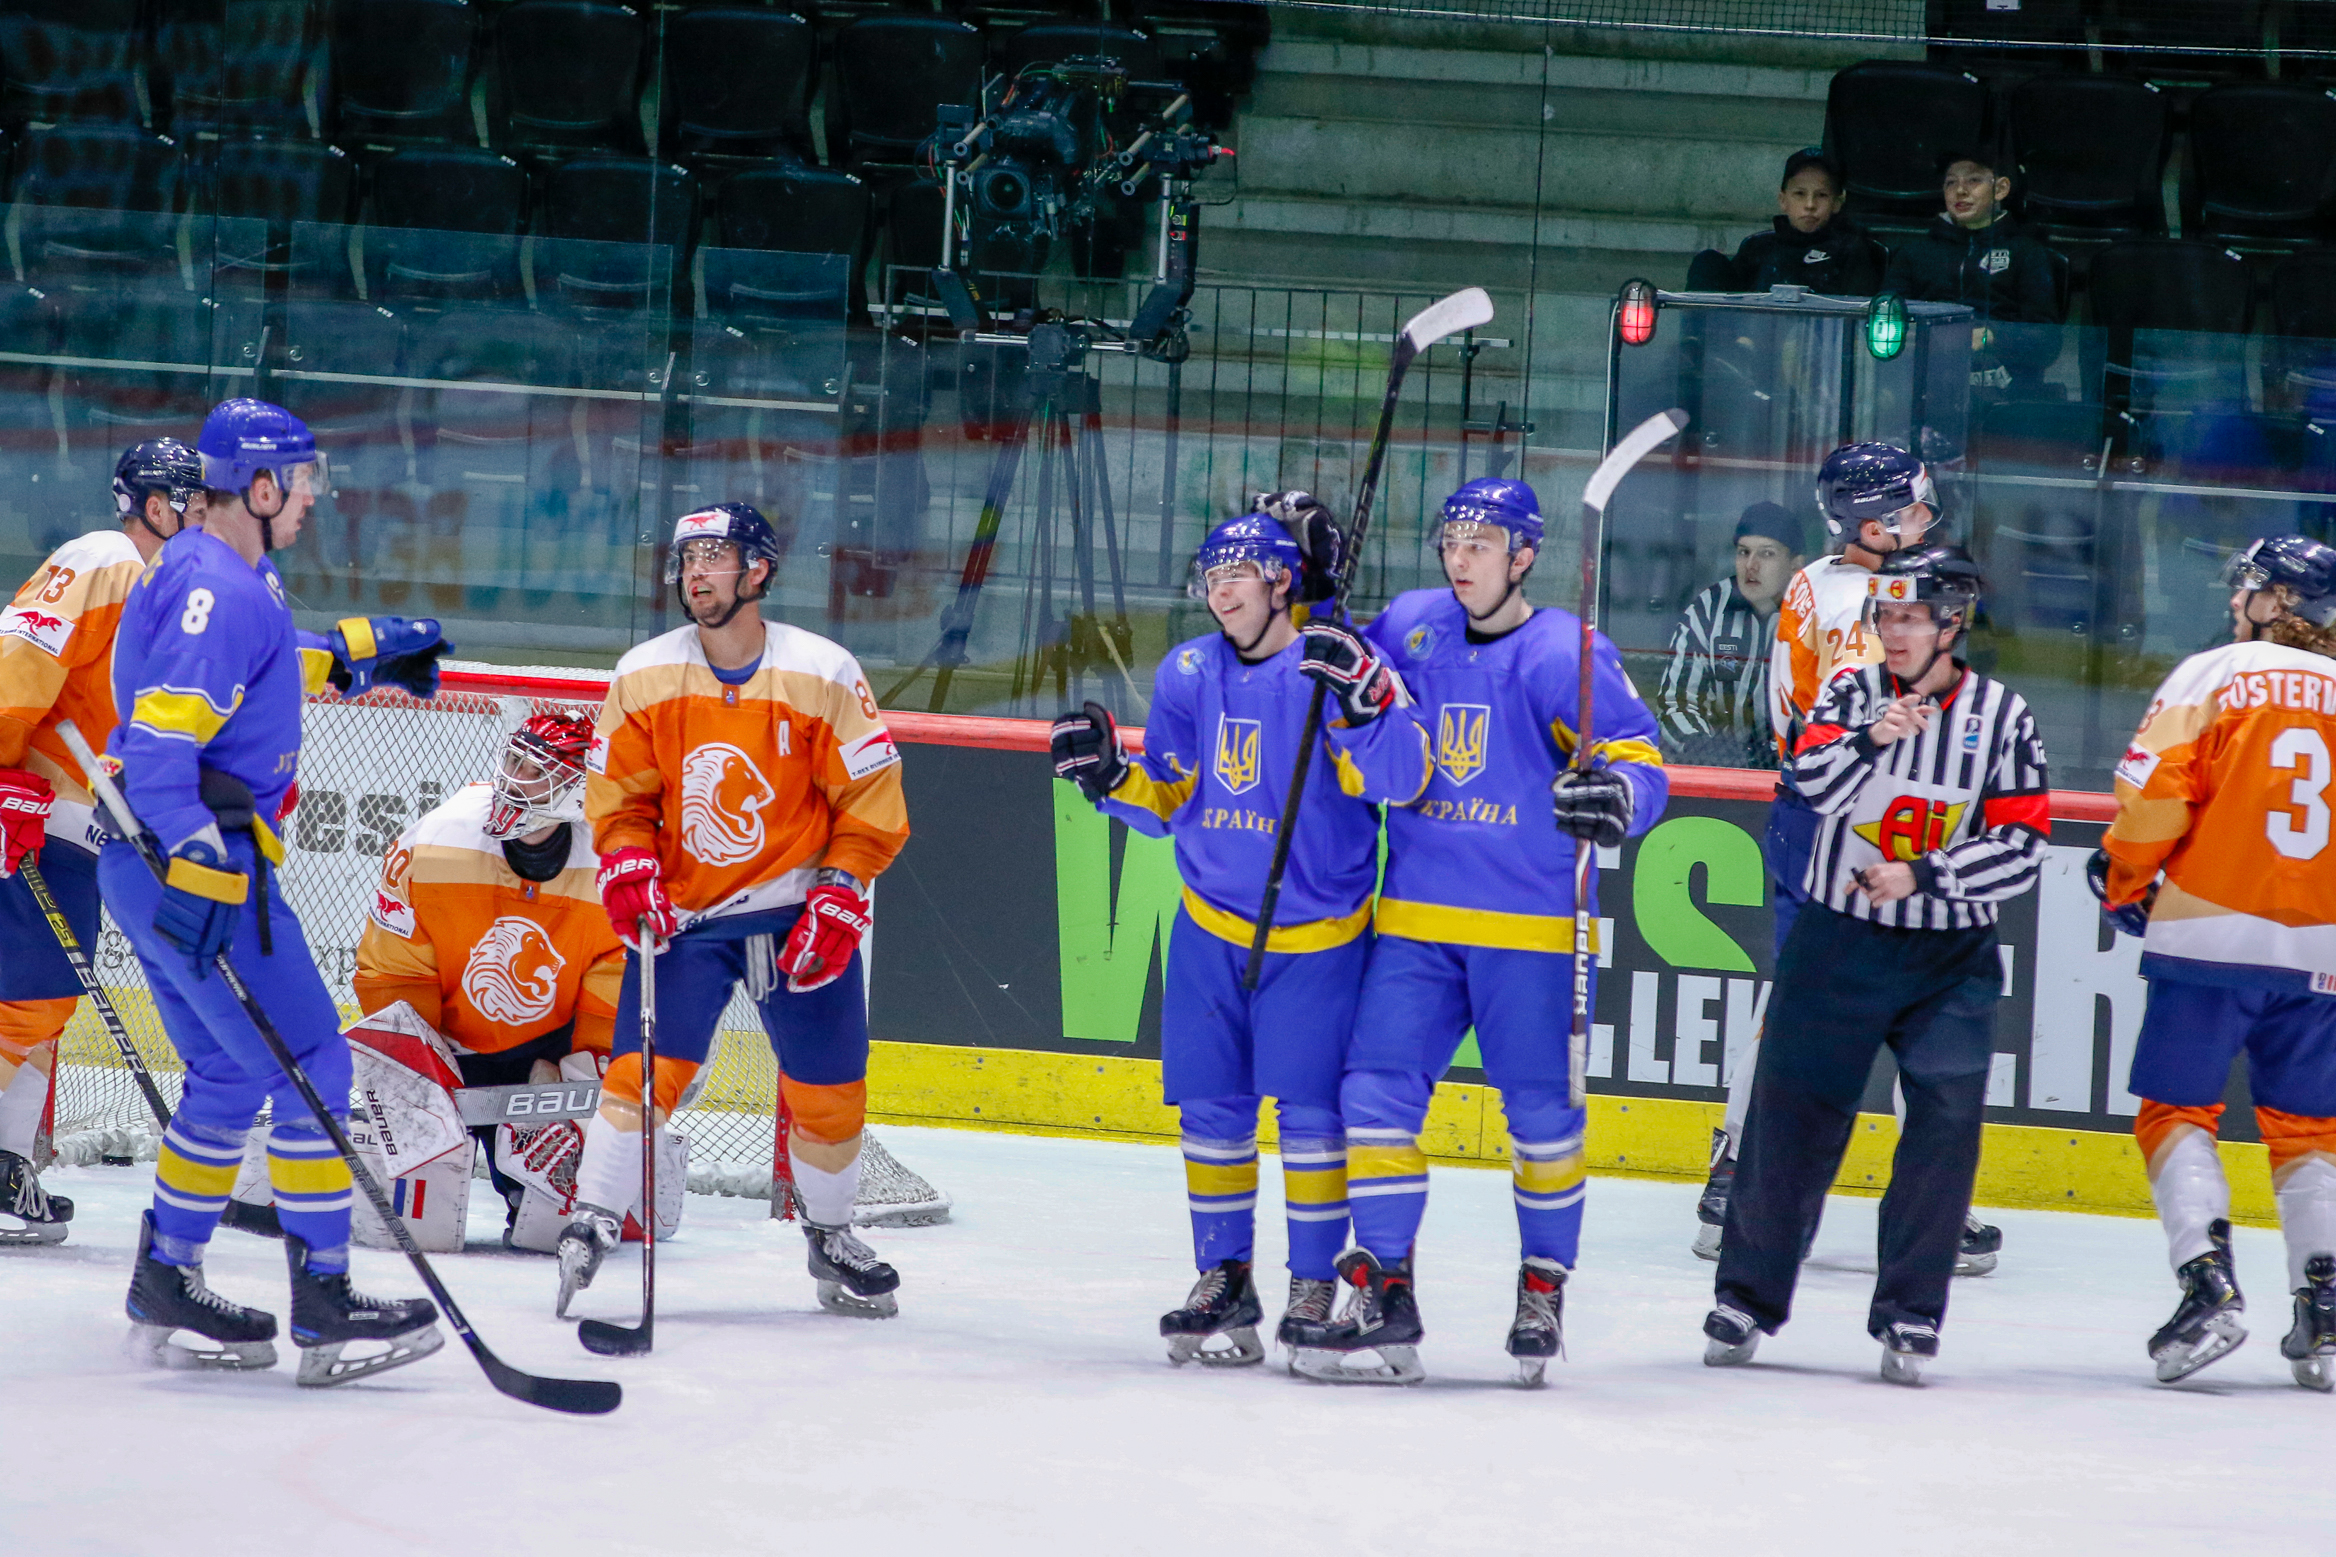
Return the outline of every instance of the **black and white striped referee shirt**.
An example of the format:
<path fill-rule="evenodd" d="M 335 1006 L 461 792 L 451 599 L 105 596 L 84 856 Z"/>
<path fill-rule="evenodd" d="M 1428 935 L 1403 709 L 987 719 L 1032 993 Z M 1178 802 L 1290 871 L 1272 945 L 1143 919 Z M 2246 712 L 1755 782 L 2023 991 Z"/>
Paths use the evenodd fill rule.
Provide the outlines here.
<path fill-rule="evenodd" d="M 1759 613 L 1730 576 L 1708 585 L 1691 600 L 1673 631 L 1657 701 L 1667 755 L 1681 762 L 1716 766 L 1770 768 L 1777 766 L 1769 706 L 1768 668 L 1775 637 L 1776 612 Z"/>
<path fill-rule="evenodd" d="M 1967 929 L 1995 924 L 2001 903 L 2029 890 L 2037 881 L 2050 824 L 2046 756 L 2032 713 L 2018 692 L 1967 667 L 1924 731 L 1878 747 L 1867 734 L 1886 702 L 1911 690 L 1879 665 L 1840 672 L 1825 686 L 1790 765 L 1795 784 L 1822 815 L 1803 889 L 1838 912 L 1900 929 Z M 1910 863 L 1917 887 L 1911 896 L 1877 907 L 1855 886 L 1855 872 L 1886 860 Z"/>

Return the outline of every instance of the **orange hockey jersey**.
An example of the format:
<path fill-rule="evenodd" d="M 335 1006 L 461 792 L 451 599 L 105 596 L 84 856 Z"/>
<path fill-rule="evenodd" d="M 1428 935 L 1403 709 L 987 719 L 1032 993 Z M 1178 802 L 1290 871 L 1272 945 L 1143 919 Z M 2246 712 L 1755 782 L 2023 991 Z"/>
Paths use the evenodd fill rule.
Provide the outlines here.
<path fill-rule="evenodd" d="M 728 688 L 712 675 L 694 625 L 677 629 L 628 651 L 616 668 L 588 760 L 586 811 L 601 855 L 632 844 L 654 851 L 682 922 L 778 908 L 802 901 L 822 864 L 870 882 L 897 856 L 909 833 L 898 752 L 854 657 L 824 638 L 782 623 L 767 621 L 764 655 L 750 680 Z"/>
<path fill-rule="evenodd" d="M 2136 902 L 2162 869 L 2165 875 L 2144 940 L 2145 974 L 2336 994 L 2336 850 L 2331 849 L 2331 808 L 2336 792 L 2336 660 L 2302 650 L 2259 642 L 2219 647 L 2187 658 L 2163 683 L 2114 774 L 2119 811 L 2104 841 L 2112 861 L 2107 890 L 2112 904 Z"/>
<path fill-rule="evenodd" d="M 132 541 L 118 529 L 83 534 L 60 547 L 0 612 L 0 767 L 25 767 L 48 778 L 58 797 L 47 826 L 48 836 L 95 849 L 93 797 L 82 782 L 80 770 L 56 734 L 56 724 L 71 718 L 96 750 L 103 751 L 117 720 L 110 679 L 111 652 L 123 604 L 146 565 Z"/>
<path fill-rule="evenodd" d="M 575 1048 L 608 1052 L 624 960 L 595 887 L 596 862 L 583 827 L 571 828 L 570 855 L 559 875 L 537 884 L 513 872 L 499 843 L 484 833 L 492 789 L 471 783 L 407 829 L 389 849 L 357 953 L 354 983 L 359 1005 L 368 1014 L 403 999 L 464 1053 L 497 1053 L 542 1036 L 575 1019 Z"/>
<path fill-rule="evenodd" d="M 1781 759 L 1789 761 L 1799 745 L 1800 733 L 1826 684 L 1841 670 L 1882 662 L 1880 640 L 1864 631 L 1863 620 L 1870 571 L 1837 555 L 1822 557 L 1802 568 L 1791 580 L 1777 618 L 1776 643 L 1770 659 L 1770 713 Z"/>

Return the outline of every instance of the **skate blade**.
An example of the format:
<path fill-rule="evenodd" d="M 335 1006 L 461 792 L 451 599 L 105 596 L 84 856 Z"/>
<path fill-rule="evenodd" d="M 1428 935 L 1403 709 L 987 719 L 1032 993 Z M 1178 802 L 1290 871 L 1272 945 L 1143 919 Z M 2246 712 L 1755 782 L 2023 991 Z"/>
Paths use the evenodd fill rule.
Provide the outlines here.
<path fill-rule="evenodd" d="M 1415 1346 L 1400 1345 L 1347 1353 L 1305 1348 L 1292 1349 L 1290 1367 L 1294 1374 L 1327 1384 L 1412 1385 L 1425 1379 Z M 1354 1359 L 1374 1355 L 1381 1359 L 1377 1364 L 1359 1363 Z"/>
<path fill-rule="evenodd" d="M 1958 1254 L 1954 1270 L 1955 1276 L 1973 1276 L 1989 1274 L 1997 1268 L 1999 1257 L 1998 1252 L 1983 1252 L 1972 1254 Z"/>
<path fill-rule="evenodd" d="M 1264 1360 L 1265 1353 L 1255 1326 L 1243 1326 L 1209 1335 L 1181 1335 L 1170 1337 L 1168 1343 L 1169 1360 L 1176 1367 L 1197 1361 L 1205 1367 L 1229 1368 L 1256 1365 Z M 1223 1339 L 1229 1345 L 1220 1349 L 1207 1349 L 1205 1343 L 1213 1339 Z"/>
<path fill-rule="evenodd" d="M 2324 1354 L 2291 1360 L 2291 1366 L 2296 1383 L 2305 1388 L 2324 1393 L 2336 1392 L 2336 1371 L 2331 1368 L 2332 1359 Z"/>
<path fill-rule="evenodd" d="M 1517 1358 L 1516 1381 L 1519 1386 L 1526 1388 L 1543 1388 L 1548 1358 Z"/>
<path fill-rule="evenodd" d="M 17 1245 L 51 1245 L 64 1242 L 72 1225 L 68 1222 L 26 1222 L 15 1227 L 0 1225 L 0 1246 Z"/>
<path fill-rule="evenodd" d="M 865 1297 L 852 1293 L 838 1282 L 820 1279 L 817 1283 L 817 1299 L 824 1310 L 841 1316 L 863 1318 L 889 1318 L 897 1315 L 897 1301 L 892 1293 L 884 1293 Z"/>
<path fill-rule="evenodd" d="M 1752 1360 L 1758 1348 L 1760 1336 L 1757 1332 L 1742 1342 L 1734 1343 L 1708 1338 L 1703 1358 L 1704 1365 L 1711 1367 L 1727 1367 L 1744 1365 Z"/>
<path fill-rule="evenodd" d="M 950 1220 L 952 1202 L 941 1201 L 936 1203 L 893 1207 L 865 1212 L 855 1210 L 851 1221 L 855 1227 L 902 1228 L 942 1225 Z"/>
<path fill-rule="evenodd" d="M 1720 1258 L 1722 1229 L 1719 1225 L 1701 1224 L 1692 1247 L 1693 1252 L 1698 1258 L 1715 1262 Z"/>
<path fill-rule="evenodd" d="M 434 1324 L 387 1340 L 385 1351 L 351 1359 L 343 1355 L 346 1347 L 357 1342 L 334 1342 L 302 1349 L 296 1383 L 303 1388 L 338 1387 L 370 1375 L 416 1362 L 440 1350 L 444 1344 L 444 1335 Z"/>
<path fill-rule="evenodd" d="M 1914 1353 L 1900 1352 L 1885 1347 L 1880 1364 L 1880 1378 L 1885 1382 L 1908 1387 L 1922 1387 L 1922 1376 L 1924 1365 L 1930 1359 Z"/>
<path fill-rule="evenodd" d="M 2235 1311 L 2216 1315 L 2207 1321 L 2204 1335 L 2193 1345 L 2172 1344 L 2152 1355 L 2158 1382 L 2173 1383 L 2189 1377 L 2237 1348 L 2248 1336 Z"/>
<path fill-rule="evenodd" d="M 135 1360 L 152 1367 L 172 1371 L 258 1371 L 274 1367 L 278 1356 L 272 1341 L 231 1342 L 211 1342 L 208 1350 L 173 1343 L 171 1337 L 177 1332 L 166 1326 L 133 1325 L 124 1350 Z"/>
<path fill-rule="evenodd" d="M 560 1282 L 555 1308 L 555 1318 L 566 1319 L 573 1298 L 590 1285 L 591 1273 L 572 1268 L 568 1260 L 562 1256 L 560 1263 Z"/>

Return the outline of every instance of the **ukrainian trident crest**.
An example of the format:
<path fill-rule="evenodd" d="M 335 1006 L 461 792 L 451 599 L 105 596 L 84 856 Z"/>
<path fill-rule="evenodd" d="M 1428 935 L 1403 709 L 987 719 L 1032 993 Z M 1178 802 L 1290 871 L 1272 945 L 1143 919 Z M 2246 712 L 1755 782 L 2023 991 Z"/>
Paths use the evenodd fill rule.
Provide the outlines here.
<path fill-rule="evenodd" d="M 1260 781 L 1261 720 L 1220 716 L 1214 759 L 1214 773 L 1228 794 L 1240 794 Z"/>
<path fill-rule="evenodd" d="M 1453 703 L 1442 705 L 1438 717 L 1436 741 L 1436 763 L 1455 785 L 1466 785 L 1486 767 L 1491 709 L 1489 705 Z"/>

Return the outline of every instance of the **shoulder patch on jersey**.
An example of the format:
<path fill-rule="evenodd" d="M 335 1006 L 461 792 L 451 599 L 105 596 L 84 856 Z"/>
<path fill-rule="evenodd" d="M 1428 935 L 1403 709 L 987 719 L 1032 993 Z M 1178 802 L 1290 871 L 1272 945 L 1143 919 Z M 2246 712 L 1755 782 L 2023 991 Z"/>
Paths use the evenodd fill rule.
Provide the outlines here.
<path fill-rule="evenodd" d="M 1179 673 L 1188 676 L 1197 676 L 1202 669 L 1204 654 L 1202 647 L 1196 644 L 1188 644 L 1178 651 L 1174 659 L 1175 667 Z"/>
<path fill-rule="evenodd" d="M 368 917 L 388 933 L 411 940 L 415 929 L 415 914 L 411 906 L 377 885 Z"/>
<path fill-rule="evenodd" d="M 37 604 L 11 605 L 0 612 L 0 637 L 16 638 L 28 643 L 53 657 L 61 657 L 75 629 L 75 623 L 42 608 Z"/>
<path fill-rule="evenodd" d="M 1412 628 L 1404 637 L 1403 641 L 1407 652 L 1414 656 L 1423 658 L 1432 652 L 1436 641 L 1436 631 L 1430 623 L 1420 623 Z"/>
<path fill-rule="evenodd" d="M 595 732 L 588 748 L 586 763 L 588 773 L 595 776 L 606 777 L 609 749 L 609 739 L 604 733 Z"/>
<path fill-rule="evenodd" d="M 842 746 L 840 753 L 849 777 L 857 780 L 901 761 L 898 749 L 887 728 L 880 727 Z"/>
<path fill-rule="evenodd" d="M 2131 786 L 2136 789 L 2144 788 L 2161 761 L 2160 755 L 2136 744 L 2127 747 L 2113 774 L 2114 780 Z"/>

